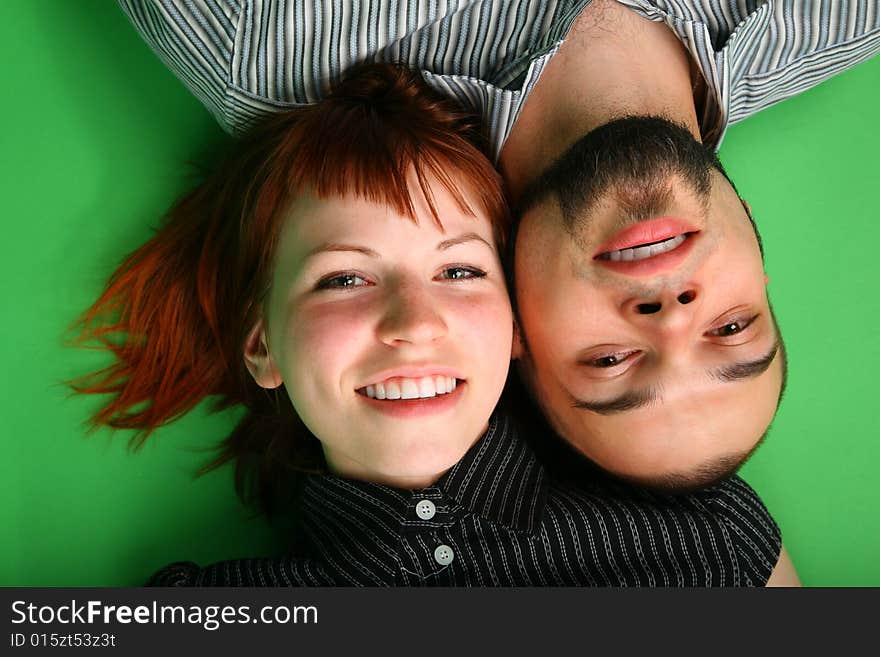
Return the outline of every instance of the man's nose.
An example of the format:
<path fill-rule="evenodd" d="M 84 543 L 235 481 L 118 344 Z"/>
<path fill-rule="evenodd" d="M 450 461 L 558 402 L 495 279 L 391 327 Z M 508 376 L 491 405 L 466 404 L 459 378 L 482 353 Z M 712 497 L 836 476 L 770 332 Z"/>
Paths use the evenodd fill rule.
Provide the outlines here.
<path fill-rule="evenodd" d="M 674 308 L 678 306 L 684 306 L 690 304 L 696 300 L 698 296 L 698 292 L 693 286 L 680 292 L 665 291 L 657 294 L 647 295 L 630 301 L 630 310 L 636 314 L 645 315 L 655 314 L 663 311 L 665 305 L 668 313 L 670 308 Z"/>
<path fill-rule="evenodd" d="M 669 333 L 676 333 L 689 326 L 695 313 L 693 311 L 701 297 L 702 291 L 695 285 L 689 285 L 674 289 L 665 289 L 628 300 L 624 310 L 631 320 L 643 324 L 647 324 Z"/>
<path fill-rule="evenodd" d="M 429 343 L 446 335 L 448 328 L 444 317 L 437 303 L 423 286 L 413 284 L 401 283 L 395 287 L 389 295 L 384 313 L 378 325 L 377 332 L 380 341 L 391 346 L 399 346 L 407 343 L 412 344 Z"/>

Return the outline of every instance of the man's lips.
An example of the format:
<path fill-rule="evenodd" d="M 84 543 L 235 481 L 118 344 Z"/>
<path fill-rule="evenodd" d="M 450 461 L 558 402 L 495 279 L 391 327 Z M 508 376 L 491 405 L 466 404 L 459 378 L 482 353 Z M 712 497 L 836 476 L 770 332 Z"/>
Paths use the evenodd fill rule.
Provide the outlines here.
<path fill-rule="evenodd" d="M 598 257 L 594 259 L 596 263 L 614 272 L 631 276 L 652 276 L 676 268 L 687 259 L 699 237 L 699 232 L 684 234 L 684 239 L 675 247 L 662 253 L 638 259 L 626 260 L 614 260 Z"/>
<path fill-rule="evenodd" d="M 676 267 L 686 259 L 700 233 L 693 225 L 683 220 L 671 217 L 664 217 L 634 225 L 619 232 L 599 248 L 593 258 L 600 265 L 618 273 L 633 276 L 651 276 Z"/>
<path fill-rule="evenodd" d="M 699 232 L 698 228 L 690 222 L 674 217 L 661 217 L 633 225 L 618 232 L 598 248 L 594 254 L 594 259 L 599 259 L 602 254 L 654 244 L 673 238 L 679 235 Z"/>

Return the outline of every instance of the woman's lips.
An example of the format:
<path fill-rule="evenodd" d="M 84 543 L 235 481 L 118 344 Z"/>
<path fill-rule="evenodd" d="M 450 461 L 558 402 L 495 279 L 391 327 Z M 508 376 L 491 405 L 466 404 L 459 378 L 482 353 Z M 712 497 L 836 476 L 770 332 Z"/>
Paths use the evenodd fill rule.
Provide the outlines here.
<path fill-rule="evenodd" d="M 391 400 L 400 399 L 428 398 L 437 395 L 452 392 L 456 387 L 458 379 L 454 377 L 436 375 L 415 378 L 409 377 L 393 377 L 377 383 L 368 385 L 357 390 L 358 393 L 380 400 L 387 399 Z"/>
<path fill-rule="evenodd" d="M 428 397 L 421 397 L 409 399 L 379 399 L 368 397 L 364 389 L 358 389 L 358 398 L 374 410 L 391 417 L 401 419 L 417 418 L 444 412 L 449 410 L 455 406 L 461 398 L 468 382 L 461 380 L 457 380 L 452 391 Z"/>
<path fill-rule="evenodd" d="M 411 364 L 409 365 L 399 365 L 375 372 L 368 378 L 364 379 L 360 389 L 365 388 L 370 385 L 374 386 L 380 383 L 384 383 L 390 380 L 405 379 L 420 379 L 424 377 L 446 377 L 460 380 L 464 378 L 463 373 L 456 368 L 435 364 Z"/>
<path fill-rule="evenodd" d="M 600 246 L 594 254 L 594 259 L 598 259 L 602 254 L 659 242 L 670 239 L 678 235 L 698 232 L 698 228 L 690 222 L 674 217 L 661 217 L 652 220 L 641 222 L 620 231 Z"/>

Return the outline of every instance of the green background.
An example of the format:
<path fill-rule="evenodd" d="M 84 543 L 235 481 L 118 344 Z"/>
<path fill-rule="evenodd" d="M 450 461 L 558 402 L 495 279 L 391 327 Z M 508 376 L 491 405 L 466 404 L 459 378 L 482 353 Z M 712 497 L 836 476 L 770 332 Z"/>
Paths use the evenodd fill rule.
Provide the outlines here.
<path fill-rule="evenodd" d="M 61 382 L 106 364 L 103 354 L 64 347 L 64 329 L 95 299 L 120 258 L 149 237 L 163 211 L 192 178 L 189 163 L 213 151 L 225 138 L 208 113 L 158 61 L 112 2 L 3 1 L 0 42 L 4 65 L 0 178 L 3 211 L 2 424 L 0 431 L 0 585 L 47 586 L 137 585 L 159 566 L 182 557 L 200 562 L 270 553 L 284 542 L 236 502 L 228 468 L 194 481 L 191 474 L 235 421 L 235 411 L 209 416 L 204 407 L 158 433 L 139 453 L 127 450 L 128 433 L 103 430 L 87 436 L 83 422 L 97 407 L 97 398 L 71 398 Z M 822 85 L 729 129 L 722 151 L 722 159 L 755 213 L 765 241 L 771 296 L 786 338 L 790 363 L 789 389 L 767 441 L 743 470 L 745 478 L 758 490 L 782 528 L 784 539 L 806 586 L 880 586 L 880 432 L 877 427 L 877 372 L 880 367 L 880 303 L 877 290 L 880 246 L 877 201 L 880 188 L 880 58 L 876 58 Z"/>

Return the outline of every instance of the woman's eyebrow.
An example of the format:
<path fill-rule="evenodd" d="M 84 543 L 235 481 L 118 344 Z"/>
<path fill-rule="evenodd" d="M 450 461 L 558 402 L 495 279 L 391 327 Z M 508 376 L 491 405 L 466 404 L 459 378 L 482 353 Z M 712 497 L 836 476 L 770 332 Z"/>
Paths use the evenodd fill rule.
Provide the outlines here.
<path fill-rule="evenodd" d="M 453 246 L 470 241 L 478 241 L 483 243 L 492 250 L 494 248 L 489 242 L 475 232 L 468 232 L 456 237 L 441 241 L 437 246 L 437 250 L 446 250 Z"/>
<path fill-rule="evenodd" d="M 363 246 L 340 243 L 326 243 L 318 246 L 309 251 L 303 258 L 305 260 L 321 253 L 330 252 L 357 252 L 377 259 L 381 257 L 378 252 Z"/>

